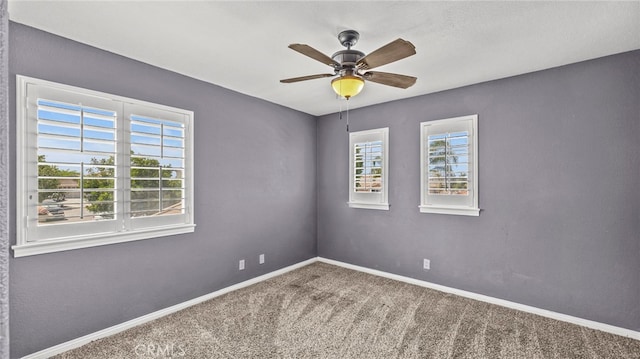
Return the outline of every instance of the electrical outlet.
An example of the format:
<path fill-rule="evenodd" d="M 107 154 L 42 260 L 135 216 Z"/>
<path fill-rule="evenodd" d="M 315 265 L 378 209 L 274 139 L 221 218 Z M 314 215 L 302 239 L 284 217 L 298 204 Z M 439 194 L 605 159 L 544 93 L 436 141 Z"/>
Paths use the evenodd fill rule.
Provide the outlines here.
<path fill-rule="evenodd" d="M 259 264 L 264 264 L 265 262 L 265 254 L 260 254 L 259 257 Z"/>
<path fill-rule="evenodd" d="M 244 270 L 245 268 L 245 260 L 243 259 L 241 260 L 239 260 L 239 270 Z"/>
<path fill-rule="evenodd" d="M 430 269 L 430 260 L 428 259 L 423 259 L 423 269 L 428 270 Z"/>

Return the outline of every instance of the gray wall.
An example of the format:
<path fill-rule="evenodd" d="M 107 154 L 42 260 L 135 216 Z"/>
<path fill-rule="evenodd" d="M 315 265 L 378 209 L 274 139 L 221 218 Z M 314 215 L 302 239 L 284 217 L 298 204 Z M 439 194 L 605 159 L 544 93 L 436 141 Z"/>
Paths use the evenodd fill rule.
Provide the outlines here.
<path fill-rule="evenodd" d="M 318 255 L 640 331 L 640 280 L 640 193 L 637 189 L 640 160 L 640 51 L 633 52 L 521 76 L 351 111 L 350 116 L 352 131 L 390 126 L 390 212 L 347 208 L 347 134 L 336 114 L 319 119 L 11 22 L 10 27 L 10 105 L 14 106 L 15 73 L 193 110 L 196 115 L 196 233 L 15 259 L 11 259 L 11 357 L 19 357 Z M 481 217 L 464 217 L 419 213 L 419 122 L 475 113 L 479 114 Z M 12 130 L 16 112 L 12 106 L 10 119 L 10 191 L 15 193 L 15 135 Z M 11 204 L 10 238 L 15 238 L 15 206 Z M 422 258 L 432 259 L 432 269 L 426 272 L 421 269 Z M 258 267 L 257 254 L 266 252 L 267 264 Z M 237 271 L 237 260 L 248 259 L 246 271 Z"/>
<path fill-rule="evenodd" d="M 15 23 L 10 23 L 10 61 L 11 119 L 15 122 L 15 75 L 20 74 L 195 111 L 195 219 L 197 226 L 195 234 L 152 239 L 113 245 L 12 259 L 10 263 L 11 311 L 11 357 L 22 356 L 202 295 L 316 256 L 316 119 L 311 116 L 106 52 Z M 11 133 L 11 172 L 15 174 L 15 133 Z M 11 238 L 15 238 L 15 207 L 11 206 Z M 247 270 L 238 272 L 238 261 L 241 257 L 247 259 Z M 266 264 L 257 265 L 259 253 L 266 253 Z M 11 178 L 11 190 L 15 194 L 15 179 Z"/>
<path fill-rule="evenodd" d="M 637 187 L 640 170 L 640 50 L 539 72 L 350 111 L 351 131 L 390 126 L 390 212 L 348 208 L 348 141 L 345 125 L 336 115 L 324 116 L 318 121 L 318 248 L 319 256 L 424 280 L 634 330 L 640 330 L 640 192 Z M 419 122 L 475 113 L 479 114 L 479 201 L 482 211 L 479 217 L 470 217 L 419 213 Z M 422 270 L 422 258 L 431 258 L 431 271 Z"/>
<path fill-rule="evenodd" d="M 0 358 L 5 358 L 9 356 L 9 276 L 9 159 L 8 153 L 9 145 L 9 116 L 8 61 L 8 25 L 7 0 L 0 0 Z"/>

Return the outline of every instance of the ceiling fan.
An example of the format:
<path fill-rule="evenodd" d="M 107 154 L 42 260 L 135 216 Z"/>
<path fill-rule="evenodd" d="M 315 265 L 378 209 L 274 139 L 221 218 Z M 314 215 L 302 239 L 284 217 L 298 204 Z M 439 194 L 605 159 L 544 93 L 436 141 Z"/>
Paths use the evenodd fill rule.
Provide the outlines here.
<path fill-rule="evenodd" d="M 281 83 L 292 83 L 321 78 L 339 76 L 332 81 L 332 87 L 337 94 L 347 99 L 356 95 L 362 90 L 365 80 L 404 89 L 412 86 L 418 78 L 410 76 L 369 70 L 416 54 L 415 46 L 410 42 L 400 38 L 366 55 L 362 52 L 350 48 L 358 42 L 359 32 L 352 30 L 339 32 L 338 39 L 347 49 L 336 52 L 330 57 L 305 44 L 292 44 L 287 46 L 293 50 L 332 67 L 335 73 L 330 73 L 311 75 L 280 80 Z"/>

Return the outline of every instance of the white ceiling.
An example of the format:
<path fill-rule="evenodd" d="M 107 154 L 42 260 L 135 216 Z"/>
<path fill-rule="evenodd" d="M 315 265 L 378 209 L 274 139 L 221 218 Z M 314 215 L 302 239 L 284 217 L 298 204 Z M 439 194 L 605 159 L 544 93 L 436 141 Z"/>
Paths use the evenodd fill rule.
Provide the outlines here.
<path fill-rule="evenodd" d="M 337 112 L 344 103 L 337 100 L 330 87 L 331 77 L 290 84 L 280 84 L 279 79 L 330 72 L 331 68 L 287 48 L 290 43 L 305 43 L 328 55 L 343 49 L 336 37 L 341 30 L 354 29 L 360 32 L 360 42 L 353 48 L 368 53 L 398 38 L 411 41 L 416 46 L 417 55 L 375 69 L 386 72 L 393 72 L 419 77 L 414 87 L 404 90 L 368 82 L 362 93 L 349 101 L 350 109 L 439 91 L 539 70 L 640 48 L 640 1 L 612 2 L 507 2 L 355 1 L 241 1 L 49 1 L 9 0 L 9 11 L 11 20 L 246 94 L 314 115 Z"/>

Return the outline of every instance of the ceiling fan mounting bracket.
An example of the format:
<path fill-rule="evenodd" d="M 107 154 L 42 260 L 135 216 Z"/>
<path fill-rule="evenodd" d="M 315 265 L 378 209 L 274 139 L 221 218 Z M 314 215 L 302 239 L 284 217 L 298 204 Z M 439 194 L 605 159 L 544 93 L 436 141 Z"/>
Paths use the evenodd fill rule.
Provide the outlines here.
<path fill-rule="evenodd" d="M 339 41 L 342 45 L 348 49 L 349 49 L 356 44 L 359 39 L 359 35 L 360 36 L 358 32 L 354 30 L 346 30 L 339 33 L 338 36 Z"/>

